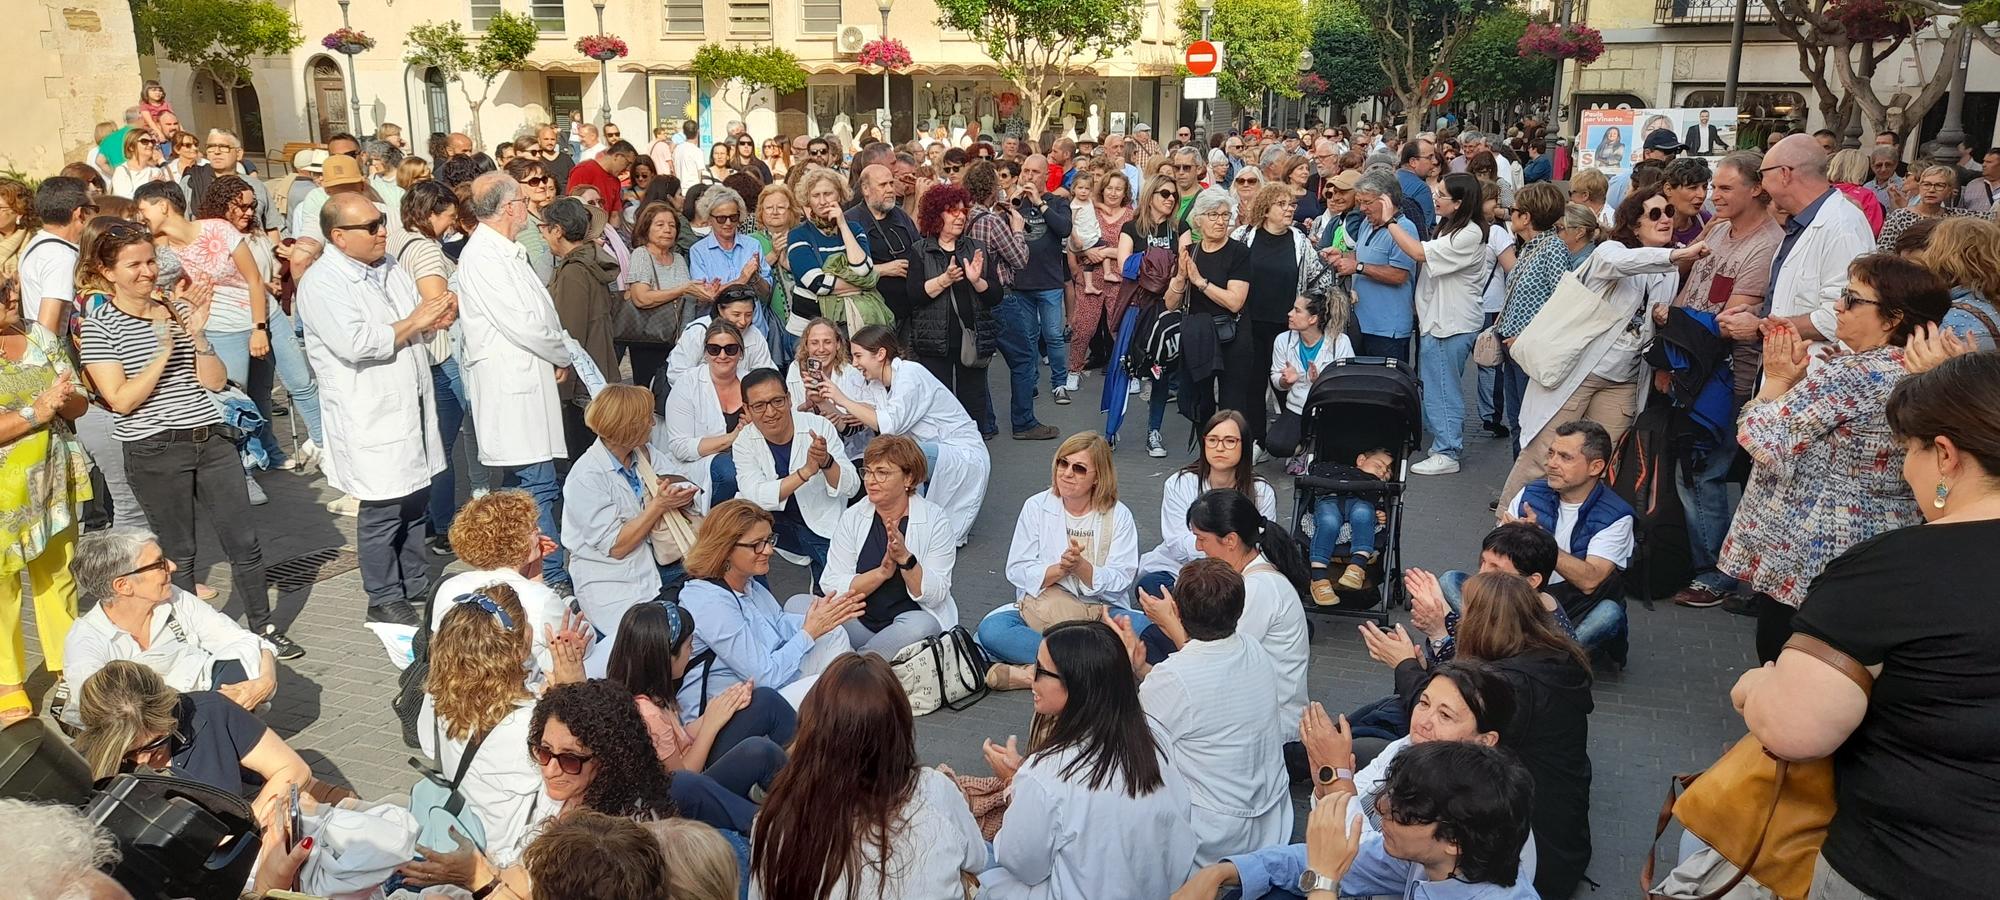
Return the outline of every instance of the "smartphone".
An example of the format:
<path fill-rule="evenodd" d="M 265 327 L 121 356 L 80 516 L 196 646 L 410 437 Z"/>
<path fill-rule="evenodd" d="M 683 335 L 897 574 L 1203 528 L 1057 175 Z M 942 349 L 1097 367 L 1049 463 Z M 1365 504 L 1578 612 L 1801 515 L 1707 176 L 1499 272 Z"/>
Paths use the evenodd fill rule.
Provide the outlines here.
<path fill-rule="evenodd" d="M 807 361 L 807 369 L 808 373 L 816 376 L 821 372 L 821 361 L 817 358 L 809 358 Z"/>
<path fill-rule="evenodd" d="M 289 831 L 287 841 L 287 850 L 295 849 L 297 845 L 303 838 L 302 809 L 300 799 L 300 791 L 298 786 L 295 782 L 290 788 L 289 796 L 288 819 Z"/>

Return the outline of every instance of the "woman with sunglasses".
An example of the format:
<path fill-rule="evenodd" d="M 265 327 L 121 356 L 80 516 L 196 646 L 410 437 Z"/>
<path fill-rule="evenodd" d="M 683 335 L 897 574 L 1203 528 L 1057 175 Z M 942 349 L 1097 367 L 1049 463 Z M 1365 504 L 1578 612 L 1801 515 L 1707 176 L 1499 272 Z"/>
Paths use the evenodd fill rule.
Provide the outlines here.
<path fill-rule="evenodd" d="M 1186 291 L 1185 276 L 1179 269 L 1179 256 L 1175 251 L 1179 238 L 1188 228 L 1187 220 L 1176 215 L 1179 196 L 1172 178 L 1156 177 L 1148 182 L 1133 216 L 1127 220 L 1118 236 L 1116 259 L 1118 272 L 1138 271 L 1144 264 L 1131 262 L 1132 257 L 1154 251 L 1164 255 L 1173 274 L 1164 296 L 1165 308 L 1179 308 Z M 1140 378 L 1150 382 L 1146 445 L 1149 458 L 1164 458 L 1167 454 L 1161 432 L 1171 391 L 1168 386 L 1178 378 L 1178 368 L 1154 372 L 1150 366 L 1142 376 L 1135 377 L 1131 387 L 1135 392 L 1141 389 Z"/>
<path fill-rule="evenodd" d="M 284 263 L 258 218 L 257 186 L 244 176 L 225 174 L 213 177 L 198 199 L 196 214 L 198 220 L 220 219 L 241 234 L 243 245 L 248 246 L 263 280 L 271 350 L 269 358 L 275 365 L 275 376 L 282 382 L 291 405 L 306 425 L 307 438 L 288 459 L 281 451 L 274 428 L 270 425 L 270 385 L 257 379 L 258 364 L 250 362 L 251 383 L 260 385 L 261 392 L 253 395 L 268 420 L 257 436 L 274 466 L 310 474 L 319 467 L 324 441 L 318 384 L 293 318 L 276 299 L 281 284 L 280 267 Z M 238 297 L 238 289 L 219 283 L 216 292 L 218 299 Z M 226 366 L 241 358 L 233 345 L 225 349 Z M 249 313 L 247 303 L 229 312 L 239 322 Z M 211 329 L 216 320 L 212 313 Z"/>
<path fill-rule="evenodd" d="M 172 158 L 166 161 L 165 170 L 169 180 L 178 182 L 201 161 L 201 151 L 200 140 L 194 133 L 182 131 L 172 137 Z"/>
<path fill-rule="evenodd" d="M 137 188 L 148 183 L 167 180 L 166 170 L 161 167 L 163 160 L 157 145 L 159 141 L 149 132 L 135 127 L 127 130 L 123 143 L 124 161 L 110 171 L 109 194 L 132 199 Z"/>
<path fill-rule="evenodd" d="M 260 820 L 286 802 L 293 786 L 305 790 L 313 780 L 310 767 L 273 729 L 220 693 L 209 691 L 181 693 L 169 688 L 158 673 L 137 661 L 119 660 L 108 663 L 79 687 L 79 711 L 83 726 L 75 747 L 89 765 L 94 780 L 141 768 L 162 772 L 247 799 Z"/>
<path fill-rule="evenodd" d="M 1618 227 L 1574 269 L 1585 285 L 1625 316 L 1618 324 L 1592 339 L 1561 383 L 1549 388 L 1530 378 L 1520 406 L 1522 450 L 1499 496 L 1504 500 L 1544 474 L 1546 456 L 1558 425 L 1586 418 L 1604 426 L 1615 446 L 1644 405 L 1646 393 L 1644 351 L 1651 344 L 1656 327 L 1652 309 L 1671 304 L 1678 282 L 1677 267 L 1705 257 L 1709 251 L 1705 242 L 1674 250 L 1672 245 L 1673 207 L 1659 186 L 1630 193 L 1618 206 Z"/>
<path fill-rule="evenodd" d="M 692 369 L 678 381 L 664 408 L 664 421 L 656 426 L 672 459 L 673 472 L 687 478 L 698 488 L 694 506 L 698 512 L 735 497 L 737 491 L 735 465 L 730 450 L 739 432 L 749 423 L 744 410 L 739 365 L 745 351 L 744 331 L 732 322 L 720 320 L 709 322 L 701 332 L 702 364 Z"/>
<path fill-rule="evenodd" d="M 1245 166 L 1235 174 L 1231 181 L 1230 206 L 1232 213 L 1230 223 L 1232 229 L 1256 224 L 1248 221 L 1248 210 L 1265 181 L 1262 170 L 1256 166 Z"/>
<path fill-rule="evenodd" d="M 783 180 L 793 166 L 788 143 L 781 137 L 774 137 L 764 141 L 762 148 L 762 158 L 769 169 L 774 180 Z"/>
<path fill-rule="evenodd" d="M 997 864 L 979 875 L 982 899 L 1015 900 L 1035 898 L 1168 897 L 1192 871 L 1197 840 L 1190 821 L 1191 793 L 1170 752 L 1145 717 L 1128 649 L 1112 627 L 1096 620 L 1058 624 L 1044 635 L 1033 666 L 1033 709 L 1049 723 L 1025 757 L 1011 736 L 1004 746 L 987 740 L 982 750 L 995 775 L 1008 784 L 1012 800 L 992 846 Z"/>
<path fill-rule="evenodd" d="M 80 357 L 95 391 L 112 413 L 112 434 L 121 444 L 127 478 L 163 548 L 176 567 L 174 584 L 194 593 L 197 509 L 203 510 L 229 561 L 235 593 L 241 598 L 251 630 L 284 651 L 295 647 L 272 620 L 268 587 L 241 459 L 208 392 L 224 387 L 228 371 L 204 332 L 213 298 L 214 284 L 179 286 L 164 294 L 156 284 L 158 265 L 150 233 L 142 226 L 119 223 L 105 229 L 80 263 L 80 286 L 88 290 L 79 306 L 90 311 L 80 330 Z"/>

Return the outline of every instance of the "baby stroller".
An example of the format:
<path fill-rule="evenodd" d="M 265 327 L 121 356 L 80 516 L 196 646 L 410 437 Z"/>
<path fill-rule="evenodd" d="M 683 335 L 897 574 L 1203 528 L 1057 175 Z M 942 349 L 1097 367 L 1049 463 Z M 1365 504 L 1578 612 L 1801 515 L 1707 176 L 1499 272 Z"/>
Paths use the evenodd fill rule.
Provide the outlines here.
<path fill-rule="evenodd" d="M 1306 474 L 1295 477 L 1294 508 L 1291 527 L 1304 556 L 1309 553 L 1316 501 L 1331 494 L 1370 496 L 1387 521 L 1378 529 L 1378 553 L 1368 565 L 1365 585 L 1357 590 L 1336 589 L 1341 602 L 1333 606 L 1319 606 L 1309 597 L 1303 598 L 1308 612 L 1385 620 L 1390 609 L 1407 602 L 1400 568 L 1400 532 L 1404 515 L 1403 500 L 1410 455 L 1422 437 L 1421 387 L 1411 368 L 1385 357 L 1359 357 L 1338 361 L 1322 373 L 1309 391 L 1302 415 L 1301 432 L 1312 444 L 1312 461 Z M 1353 461 L 1357 455 L 1374 448 L 1386 448 L 1393 457 L 1392 479 L 1354 478 Z M 1329 572 L 1339 572 L 1346 564 L 1345 541 L 1329 563 Z"/>

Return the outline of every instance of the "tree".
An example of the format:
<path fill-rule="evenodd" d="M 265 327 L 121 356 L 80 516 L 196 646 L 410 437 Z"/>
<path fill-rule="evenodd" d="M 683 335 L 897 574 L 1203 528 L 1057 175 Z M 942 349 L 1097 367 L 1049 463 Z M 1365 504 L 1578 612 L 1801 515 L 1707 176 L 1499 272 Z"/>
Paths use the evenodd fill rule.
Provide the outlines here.
<path fill-rule="evenodd" d="M 1779 32 L 1798 47 L 1800 70 L 1814 90 L 1817 105 L 1829 128 L 1842 133 L 1856 114 L 1862 116 L 1868 131 L 1891 130 L 1903 135 L 1922 122 L 1928 110 L 1947 94 L 1957 60 L 1975 36 L 1994 46 L 1977 24 L 1979 15 L 1959 16 L 1970 7 L 1900 0 L 1762 0 Z M 1873 80 L 1878 66 L 1928 30 L 1941 34 L 1937 62 L 1926 67 L 1920 46 L 1912 46 L 1918 61 L 1915 85 L 1903 86 L 1886 98 L 1878 94 Z M 1948 28 L 1931 18 L 1935 12 L 1955 19 Z"/>
<path fill-rule="evenodd" d="M 996 62 L 1000 75 L 1012 84 L 1028 109 L 1028 139 L 1037 140 L 1049 121 L 1060 111 L 1061 103 L 1073 84 L 1073 67 L 1094 65 L 1138 39 L 1139 0 L 937 0 L 940 27 L 965 31 L 975 36 L 985 53 Z"/>
<path fill-rule="evenodd" d="M 1507 0 L 1357 0 L 1379 43 L 1379 64 L 1404 112 L 1404 136 L 1414 138 L 1429 102 L 1427 90 L 1432 75 L 1449 70 L 1453 60 L 1482 17 L 1508 6 Z"/>
<path fill-rule="evenodd" d="M 1545 95 L 1550 88 L 1555 72 L 1553 62 L 1546 59 L 1524 57 L 1518 46 L 1530 20 L 1522 11 L 1507 9 L 1486 16 L 1466 39 L 1447 71 L 1455 81 L 1457 97 L 1476 102 L 1510 102 Z"/>
<path fill-rule="evenodd" d="M 519 69 L 538 43 L 539 31 L 532 17 L 518 13 L 496 12 L 475 42 L 456 19 L 438 23 L 428 22 L 412 27 L 408 34 L 405 62 L 415 67 L 436 67 L 446 79 L 457 82 L 472 111 L 472 137 L 476 146 L 485 146 L 480 120 L 480 110 L 489 97 L 495 82 L 505 72 Z M 475 97 L 471 84 L 475 80 L 480 85 Z"/>
<path fill-rule="evenodd" d="M 1216 4 L 1210 22 L 1209 39 L 1223 43 L 1223 65 L 1217 72 L 1219 93 L 1239 106 L 1255 106 L 1266 90 L 1290 98 L 1300 97 L 1298 59 L 1313 37 L 1305 12 L 1298 0 L 1233 0 Z M 1201 34 L 1201 13 L 1195 0 L 1181 0 L 1178 25 L 1184 34 Z"/>
<path fill-rule="evenodd" d="M 1312 34 L 1313 70 L 1327 81 L 1328 89 L 1320 95 L 1322 100 L 1341 111 L 1386 90 L 1387 81 L 1381 69 L 1379 43 L 1356 0 L 1314 0 L 1308 11 Z"/>
<path fill-rule="evenodd" d="M 768 88 L 776 94 L 791 93 L 804 87 L 807 77 L 797 57 L 789 51 L 774 47 L 750 48 L 730 48 L 711 43 L 697 48 L 689 69 L 699 80 L 715 85 L 718 94 L 733 82 L 740 91 L 739 99 L 731 105 L 747 113 L 750 96 L 759 90 Z"/>
<path fill-rule="evenodd" d="M 249 83 L 251 73 L 245 61 L 251 57 L 283 55 L 303 43 L 299 26 L 290 13 L 269 0 L 131 0 L 139 46 L 149 46 L 168 59 L 205 74 L 226 89 Z"/>

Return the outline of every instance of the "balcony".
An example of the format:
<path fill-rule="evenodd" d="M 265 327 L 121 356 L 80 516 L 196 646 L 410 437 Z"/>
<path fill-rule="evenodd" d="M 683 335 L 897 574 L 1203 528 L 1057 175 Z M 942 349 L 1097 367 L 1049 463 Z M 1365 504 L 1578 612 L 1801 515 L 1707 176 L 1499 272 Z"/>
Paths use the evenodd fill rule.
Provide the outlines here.
<path fill-rule="evenodd" d="M 1669 25 L 1695 25 L 1732 24 L 1735 20 L 1736 0 L 1655 0 L 1654 24 Z M 1768 24 L 1772 21 L 1770 13 L 1761 0 L 1749 0 L 1746 24 Z"/>

